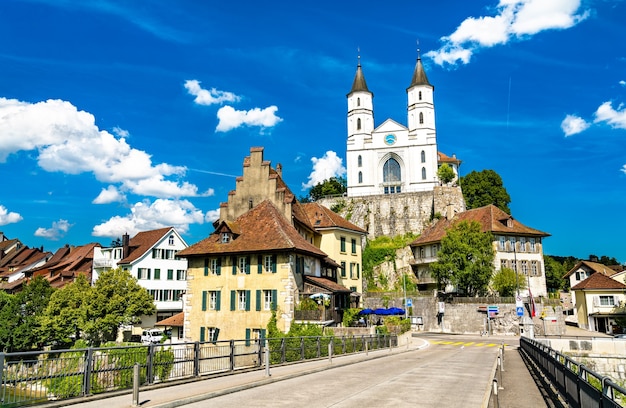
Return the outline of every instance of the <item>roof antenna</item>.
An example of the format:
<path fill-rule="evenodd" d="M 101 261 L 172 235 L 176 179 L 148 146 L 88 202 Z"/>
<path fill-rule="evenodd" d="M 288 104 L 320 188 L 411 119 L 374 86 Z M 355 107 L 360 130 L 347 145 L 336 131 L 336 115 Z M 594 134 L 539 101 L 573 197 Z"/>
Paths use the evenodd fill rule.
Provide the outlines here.
<path fill-rule="evenodd" d="M 417 50 L 417 57 L 419 61 L 420 58 L 420 54 L 419 39 L 416 40 Z"/>
<path fill-rule="evenodd" d="M 361 58 L 360 53 L 360 48 L 358 45 L 357 50 L 358 66 L 361 66 L 360 59 Z"/>

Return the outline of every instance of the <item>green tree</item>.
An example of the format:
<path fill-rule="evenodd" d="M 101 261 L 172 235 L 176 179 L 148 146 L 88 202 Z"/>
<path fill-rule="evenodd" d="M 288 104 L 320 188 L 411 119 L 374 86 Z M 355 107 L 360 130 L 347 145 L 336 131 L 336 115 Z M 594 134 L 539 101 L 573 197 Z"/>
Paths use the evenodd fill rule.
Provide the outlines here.
<path fill-rule="evenodd" d="M 560 263 L 556 260 L 550 256 L 544 254 L 544 262 L 546 279 L 546 283 L 548 292 L 554 292 L 565 289 L 566 281 L 563 277 L 568 271 L 564 264 Z"/>
<path fill-rule="evenodd" d="M 13 331 L 13 345 L 16 351 L 27 351 L 33 348 L 42 348 L 45 339 L 41 330 L 40 318 L 48 304 L 50 298 L 55 289 L 50 286 L 49 281 L 40 276 L 33 279 L 24 286 L 22 291 L 16 294 L 17 316 L 16 314 L 17 321 Z"/>
<path fill-rule="evenodd" d="M 501 297 L 511 297 L 516 295 L 518 287 L 520 291 L 526 288 L 526 281 L 523 276 L 516 275 L 516 272 L 510 268 L 503 268 L 497 271 L 493 277 L 492 286 L 494 290 L 498 292 Z"/>
<path fill-rule="evenodd" d="M 13 335 L 17 323 L 18 309 L 15 295 L 9 294 L 2 290 L 0 290 L 0 351 L 9 352 L 14 350 Z"/>
<path fill-rule="evenodd" d="M 326 196 L 333 196 L 342 195 L 347 192 L 347 182 L 345 178 L 341 177 L 332 177 L 319 183 L 310 189 L 309 194 L 309 199 L 313 201 L 317 200 Z"/>
<path fill-rule="evenodd" d="M 493 170 L 483 170 L 479 172 L 473 171 L 461 178 L 460 182 L 467 209 L 472 209 L 481 207 L 492 204 L 509 214 L 511 213 L 508 206 L 511 201 L 510 197 L 503 184 L 501 177 Z"/>
<path fill-rule="evenodd" d="M 41 326 L 44 337 L 48 343 L 55 343 L 63 345 L 68 345 L 80 338 L 81 330 L 85 329 L 87 303 L 91 293 L 91 287 L 85 275 L 80 274 L 74 282 L 53 293 L 47 306 L 41 318 Z"/>
<path fill-rule="evenodd" d="M 438 169 L 437 171 L 437 175 L 439 179 L 443 184 L 447 184 L 454 180 L 455 176 L 455 174 L 453 170 L 447 163 L 443 163 Z"/>
<path fill-rule="evenodd" d="M 480 224 L 475 221 L 470 222 L 462 221 L 449 228 L 441 241 L 441 248 L 438 254 L 438 260 L 431 265 L 432 274 L 441 289 L 450 284 L 456 286 L 459 291 L 469 296 L 474 296 L 485 293 L 493 274 L 494 251 L 492 246 L 493 236 L 487 232 L 481 232 Z"/>
<path fill-rule="evenodd" d="M 107 341 L 114 341 L 120 326 L 138 323 L 140 315 L 153 315 L 156 310 L 152 299 L 146 289 L 138 284 L 136 278 L 132 277 L 128 271 L 118 268 L 101 273 L 91 291 L 86 307 L 84 330 L 92 344 L 97 345 Z"/>

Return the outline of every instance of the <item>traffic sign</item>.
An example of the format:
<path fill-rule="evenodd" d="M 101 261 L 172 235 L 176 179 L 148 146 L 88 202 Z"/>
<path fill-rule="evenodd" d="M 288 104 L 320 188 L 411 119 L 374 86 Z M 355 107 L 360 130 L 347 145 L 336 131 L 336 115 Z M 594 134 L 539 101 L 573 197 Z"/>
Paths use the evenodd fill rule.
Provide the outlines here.
<path fill-rule="evenodd" d="M 488 313 L 499 313 L 499 306 L 495 305 L 489 305 L 488 308 Z"/>
<path fill-rule="evenodd" d="M 411 307 L 413 306 L 412 301 L 412 299 L 408 298 L 407 300 L 406 298 L 405 304 L 406 302 L 406 307 Z"/>
<path fill-rule="evenodd" d="M 524 315 L 524 310 L 523 306 L 517 306 L 516 308 L 517 316 L 521 316 L 520 317 Z"/>

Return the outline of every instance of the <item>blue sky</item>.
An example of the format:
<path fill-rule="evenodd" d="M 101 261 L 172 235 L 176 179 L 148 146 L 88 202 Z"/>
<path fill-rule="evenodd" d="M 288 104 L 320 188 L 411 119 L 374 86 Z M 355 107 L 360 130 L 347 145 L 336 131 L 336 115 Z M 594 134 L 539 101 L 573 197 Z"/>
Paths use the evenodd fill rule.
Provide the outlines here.
<path fill-rule="evenodd" d="M 625 1 L 527 0 L 344 2 L 236 2 L 172 1 L 3 0 L 0 9 L 0 231 L 27 244 L 53 251 L 65 244 L 110 243 L 112 238 L 164 226 L 176 226 L 190 245 L 212 233 L 211 221 L 242 171 L 242 162 L 252 146 L 264 146 L 266 159 L 283 165 L 283 177 L 297 195 L 306 195 L 308 185 L 345 171 L 347 93 L 352 83 L 359 53 L 369 89 L 373 92 L 376 126 L 388 118 L 406 124 L 406 96 L 419 46 L 430 82 L 435 86 L 438 150 L 462 159 L 461 174 L 491 168 L 501 175 L 512 200 L 512 215 L 526 225 L 551 233 L 544 244 L 546 254 L 586 257 L 590 254 L 611 256 L 626 263 L 626 215 L 626 48 L 624 44 Z"/>

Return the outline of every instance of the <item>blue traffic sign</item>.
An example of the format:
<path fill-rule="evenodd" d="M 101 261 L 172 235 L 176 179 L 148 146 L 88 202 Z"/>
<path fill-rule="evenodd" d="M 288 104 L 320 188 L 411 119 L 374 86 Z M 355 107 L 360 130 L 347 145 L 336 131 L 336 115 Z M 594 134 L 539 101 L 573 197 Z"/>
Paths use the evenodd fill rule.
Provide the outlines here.
<path fill-rule="evenodd" d="M 517 316 L 523 316 L 524 314 L 524 308 L 521 306 L 517 306 L 516 308 Z"/>
<path fill-rule="evenodd" d="M 410 299 L 406 299 L 406 307 L 411 307 L 413 306 L 412 301 L 412 299 L 408 298 Z"/>

